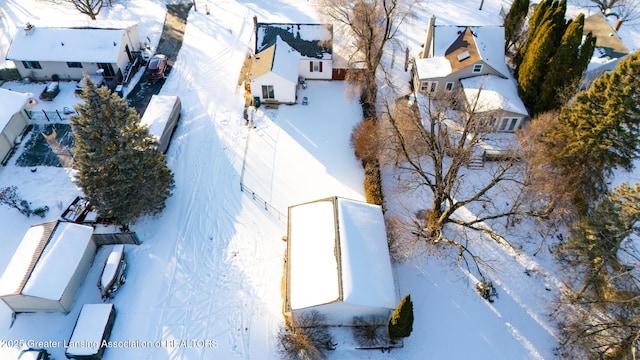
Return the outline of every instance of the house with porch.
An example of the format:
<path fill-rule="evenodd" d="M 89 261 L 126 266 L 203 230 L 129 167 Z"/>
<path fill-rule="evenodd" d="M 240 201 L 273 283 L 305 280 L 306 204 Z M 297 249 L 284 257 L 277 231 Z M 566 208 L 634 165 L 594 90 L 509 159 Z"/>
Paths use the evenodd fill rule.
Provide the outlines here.
<path fill-rule="evenodd" d="M 306 86 L 306 80 L 331 80 L 333 72 L 333 32 L 332 25 L 322 24 L 264 23 L 259 23 L 254 19 L 256 34 L 255 53 L 251 60 L 246 85 L 254 99 L 263 103 L 270 102 L 291 104 L 296 103 L 298 88 Z"/>
<path fill-rule="evenodd" d="M 134 61 L 137 52 L 142 49 L 137 30 L 137 23 L 129 21 L 110 21 L 92 20 L 74 25 L 42 26 L 28 23 L 23 27 L 18 28 L 13 37 L 5 59 L 14 63 L 18 71 L 23 78 L 29 78 L 33 80 L 51 80 L 56 76 L 61 80 L 81 80 L 84 74 L 92 75 L 101 73 L 107 83 L 114 86 L 123 79 L 128 64 Z"/>
<path fill-rule="evenodd" d="M 517 85 L 505 63 L 504 42 L 504 28 L 500 26 L 443 26 L 435 24 L 437 18 L 433 16 L 429 19 L 425 43 L 419 58 L 413 60 L 412 77 L 414 91 L 425 96 L 435 97 L 444 92 L 461 91 L 466 101 L 466 106 L 475 112 L 493 111 L 496 132 L 512 132 L 521 127 L 529 115 L 517 92 Z"/>

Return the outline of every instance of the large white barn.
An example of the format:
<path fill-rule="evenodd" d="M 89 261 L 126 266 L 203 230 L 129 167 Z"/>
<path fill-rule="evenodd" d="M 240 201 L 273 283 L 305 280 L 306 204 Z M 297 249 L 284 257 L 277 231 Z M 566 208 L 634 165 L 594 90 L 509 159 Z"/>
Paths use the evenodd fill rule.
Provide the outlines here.
<path fill-rule="evenodd" d="M 397 297 L 388 249 L 384 220 L 380 206 L 338 197 L 333 197 L 289 207 L 286 266 L 286 295 L 284 311 L 294 317 L 312 311 L 316 311 L 325 316 L 327 325 L 342 326 L 351 326 L 354 317 L 376 316 L 386 322 L 390 314 L 397 305 Z"/>
<path fill-rule="evenodd" d="M 24 312 L 69 312 L 76 294 L 86 275 L 96 251 L 96 246 L 91 238 L 93 231 L 92 227 L 69 222 L 53 221 L 32 226 L 25 234 L 0 280 L 0 299 L 6 303 L 15 313 Z"/>

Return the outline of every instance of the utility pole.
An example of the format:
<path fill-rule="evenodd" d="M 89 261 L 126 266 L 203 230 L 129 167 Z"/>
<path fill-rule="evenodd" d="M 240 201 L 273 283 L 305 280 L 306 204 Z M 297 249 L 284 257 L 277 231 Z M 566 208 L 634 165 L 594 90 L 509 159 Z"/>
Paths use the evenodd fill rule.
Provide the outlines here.
<path fill-rule="evenodd" d="M 484 0 L 481 0 L 481 1 L 480 5 L 479 10 L 483 10 L 482 9 L 484 3 Z"/>

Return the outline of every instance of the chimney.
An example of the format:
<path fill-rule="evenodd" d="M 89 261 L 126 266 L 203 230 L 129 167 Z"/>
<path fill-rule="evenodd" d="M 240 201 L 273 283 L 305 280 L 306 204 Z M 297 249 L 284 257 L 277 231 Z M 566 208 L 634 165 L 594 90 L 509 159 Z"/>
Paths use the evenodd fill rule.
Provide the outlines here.
<path fill-rule="evenodd" d="M 621 19 L 617 19 L 617 20 L 614 26 L 614 30 L 617 32 L 621 26 L 622 25 L 622 21 Z"/>
<path fill-rule="evenodd" d="M 24 27 L 25 34 L 27 35 L 27 36 L 32 34 L 34 30 L 35 26 L 28 22 L 27 22 Z"/>
<path fill-rule="evenodd" d="M 436 18 L 435 15 L 431 15 L 430 19 L 429 17 L 426 33 L 427 32 L 425 41 L 424 46 L 422 50 L 422 58 L 428 58 L 433 57 L 433 42 L 435 22 Z"/>

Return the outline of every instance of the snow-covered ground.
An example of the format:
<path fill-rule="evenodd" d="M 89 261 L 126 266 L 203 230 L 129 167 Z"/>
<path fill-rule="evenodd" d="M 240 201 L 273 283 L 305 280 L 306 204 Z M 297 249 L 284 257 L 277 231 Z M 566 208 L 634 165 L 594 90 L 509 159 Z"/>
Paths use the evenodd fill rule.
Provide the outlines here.
<path fill-rule="evenodd" d="M 111 341 L 140 341 L 153 346 L 106 349 L 104 359 L 277 359 L 275 334 L 283 322 L 281 285 L 286 231 L 286 207 L 333 195 L 363 200 L 363 172 L 349 145 L 350 132 L 362 115 L 357 100 L 349 96 L 344 82 L 310 81 L 304 95 L 309 97 L 309 105 L 280 106 L 278 110 L 259 110 L 254 117 L 255 128 L 245 126 L 243 118 L 243 89 L 236 86 L 242 63 L 253 42 L 253 15 L 261 21 L 309 23 L 321 21 L 311 6 L 313 1 L 283 0 L 278 2 L 197 1 L 199 13 L 191 9 L 181 52 L 160 94 L 180 96 L 184 111 L 166 158 L 175 176 L 176 188 L 163 213 L 155 218 L 144 218 L 132 226 L 143 244 L 126 247 L 127 281 L 111 301 L 118 311 Z M 508 249 L 488 240 L 476 249 L 492 261 L 496 271 L 491 274 L 500 297 L 492 304 L 477 296 L 472 277 L 446 260 L 424 256 L 394 267 L 399 297 L 410 293 L 414 304 L 415 318 L 413 335 L 405 340 L 404 348 L 387 353 L 350 350 L 348 336 L 337 336 L 338 347 L 329 357 L 335 359 L 534 359 L 553 358 L 557 340 L 551 315 L 553 300 L 560 286 L 547 250 L 532 256 L 540 237 L 526 226 L 512 236 L 522 244 L 522 250 Z M 39 166 L 36 172 L 14 165 L 21 148 L 8 165 L 0 169 L 0 186 L 16 185 L 20 194 L 35 206 L 48 205 L 50 210 L 45 219 L 24 217 L 16 210 L 0 205 L 0 271 L 4 270 L 26 230 L 33 224 L 56 219 L 80 191 L 73 183 L 73 170 Z M 100 249 L 69 314 L 19 314 L 13 323 L 9 309 L 0 306 L 0 339 L 62 342 L 68 340 L 82 304 L 102 301 L 96 284 L 109 249 Z M 442 24 L 498 25 L 500 6 L 509 2 L 486 0 L 480 12 L 477 1 L 442 1 L 420 2 L 414 19 L 402 27 L 401 41 L 417 53 L 422 42 L 427 15 L 435 13 Z M 5 52 L 15 27 L 31 22 L 84 18 L 72 9 L 37 0 L 0 0 L 0 49 Z M 113 0 L 113 7 L 103 9 L 101 19 L 138 20 L 140 37 L 158 42 L 165 14 L 163 0 Z M 71 106 L 79 100 L 73 95 L 74 83 L 62 84 L 62 93 L 51 103 L 40 102 L 35 108 Z M 2 88 L 39 93 L 45 84 L 5 83 Z M 18 353 L 17 347 L 0 346 L 0 359 L 10 359 Z M 623 28 L 621 33 L 629 48 L 635 50 L 639 41 Z M 386 194 L 391 210 L 407 194 Z M 57 360 L 64 358 L 64 347 L 47 347 Z M 399 80 L 409 76 L 399 70 Z M 211 14 L 202 11 L 207 4 Z M 178 341 L 187 340 L 187 348 Z"/>

